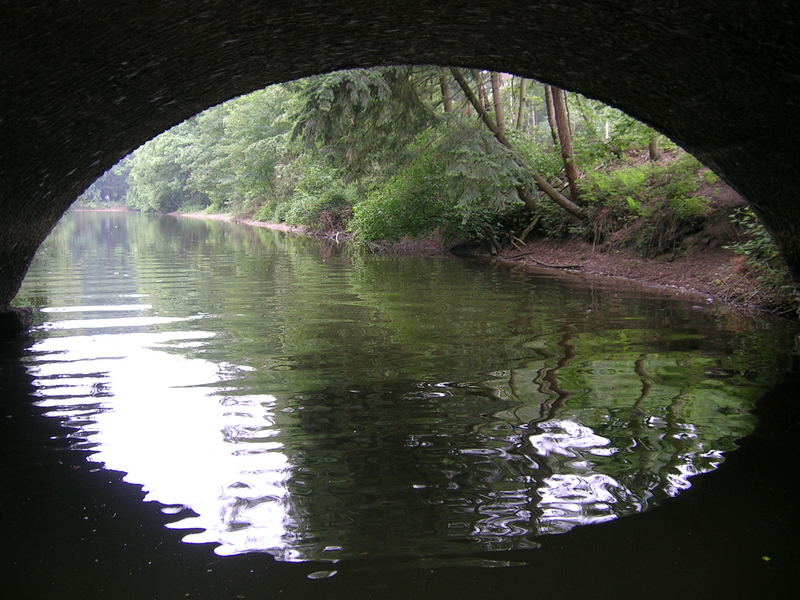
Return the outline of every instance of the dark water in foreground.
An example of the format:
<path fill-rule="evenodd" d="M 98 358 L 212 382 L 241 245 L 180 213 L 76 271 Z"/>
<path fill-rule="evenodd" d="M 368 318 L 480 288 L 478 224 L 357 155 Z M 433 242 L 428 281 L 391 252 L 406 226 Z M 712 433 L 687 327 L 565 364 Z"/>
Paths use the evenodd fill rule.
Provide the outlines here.
<path fill-rule="evenodd" d="M 515 273 L 455 259 L 351 258 L 330 244 L 230 224 L 108 213 L 68 214 L 38 255 L 20 296 L 39 307 L 40 324 L 29 340 L 2 348 L 4 461 L 2 505 L 9 570 L 19 598 L 481 597 L 526 594 L 577 597 L 700 597 L 712 592 L 779 591 L 795 567 L 793 486 L 796 452 L 786 440 L 796 433 L 798 374 L 792 370 L 793 327 L 720 314 L 710 308 L 647 293 Z"/>

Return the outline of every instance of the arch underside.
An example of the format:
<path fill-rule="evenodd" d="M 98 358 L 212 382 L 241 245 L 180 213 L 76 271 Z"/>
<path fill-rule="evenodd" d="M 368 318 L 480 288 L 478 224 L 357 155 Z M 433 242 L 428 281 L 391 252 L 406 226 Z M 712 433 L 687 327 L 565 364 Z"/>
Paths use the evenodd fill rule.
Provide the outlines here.
<path fill-rule="evenodd" d="M 689 3 L 616 0 L 486 1 L 444 1 L 427 5 L 407 0 L 301 0 L 252 3 L 207 0 L 189 3 L 133 2 L 68 4 L 20 3 L 2 7 L 2 122 L 0 201 L 0 311 L 12 299 L 37 248 L 69 205 L 96 178 L 133 149 L 170 127 L 212 105 L 270 84 L 337 69 L 392 64 L 431 64 L 486 68 L 538 79 L 605 101 L 652 125 L 710 166 L 749 201 L 775 237 L 796 281 L 800 283 L 800 203 L 794 197 L 800 166 L 795 153 L 800 133 L 800 45 L 797 40 L 800 11 L 796 3 L 701 0 Z"/>

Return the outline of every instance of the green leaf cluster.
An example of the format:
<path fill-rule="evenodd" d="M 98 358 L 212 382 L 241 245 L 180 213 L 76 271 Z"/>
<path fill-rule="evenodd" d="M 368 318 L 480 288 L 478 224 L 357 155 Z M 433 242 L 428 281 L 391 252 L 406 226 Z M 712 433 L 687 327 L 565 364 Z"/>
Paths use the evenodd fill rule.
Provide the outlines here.
<path fill-rule="evenodd" d="M 352 219 L 349 226 L 350 230 L 356 232 L 358 241 L 365 243 L 380 241 L 397 241 L 404 237 L 421 237 L 441 227 L 448 218 L 445 200 L 445 166 L 435 151 L 430 149 L 420 155 L 384 184 L 374 189 L 361 201 L 354 206 Z"/>
<path fill-rule="evenodd" d="M 305 226 L 324 231 L 334 231 L 343 229 L 350 215 L 357 193 L 354 185 L 346 183 L 337 169 L 325 165 L 313 164 L 305 169 L 295 187 L 284 217 L 286 222 Z"/>
<path fill-rule="evenodd" d="M 747 275 L 753 276 L 757 282 L 756 291 L 760 288 L 769 289 L 775 306 L 770 307 L 778 314 L 800 314 L 800 301 L 786 266 L 772 237 L 749 207 L 735 209 L 729 219 L 739 232 L 739 238 L 725 247 L 747 258 Z"/>
<path fill-rule="evenodd" d="M 690 155 L 683 155 L 665 164 L 648 161 L 640 164 L 607 171 L 595 171 L 586 175 L 584 182 L 584 198 L 587 202 L 592 216 L 590 220 L 591 227 L 588 233 L 594 241 L 610 241 L 624 245 L 635 245 L 646 257 L 669 251 L 675 250 L 683 237 L 699 228 L 710 210 L 708 198 L 696 193 L 704 181 L 704 167 Z"/>
<path fill-rule="evenodd" d="M 127 160 L 127 204 L 140 210 L 161 212 L 205 210 L 332 231 L 348 229 L 362 242 L 389 241 L 441 232 L 450 239 L 482 243 L 495 250 L 534 219 L 545 235 L 582 234 L 595 241 L 637 246 L 645 256 L 676 249 L 682 237 L 699 227 L 709 210 L 707 199 L 696 193 L 713 175 L 666 140 L 659 141 L 670 160 L 640 164 L 650 142 L 659 137 L 651 128 L 602 103 L 571 93 L 567 97 L 583 199 L 577 202 L 591 217 L 580 225 L 532 183 L 534 172 L 563 194 L 568 194 L 562 157 L 549 129 L 543 84 L 526 81 L 525 115 L 518 113 L 522 79 L 502 75 L 500 96 L 506 105 L 503 144 L 476 115 L 474 107 L 447 69 L 408 66 L 340 71 L 263 89 L 211 108 L 145 144 Z M 487 72 L 473 71 L 465 74 L 491 119 L 496 119 Z M 99 203 L 106 197 L 107 182 L 99 182 L 86 192 L 84 202 Z M 442 110 L 449 77 L 449 113 Z"/>

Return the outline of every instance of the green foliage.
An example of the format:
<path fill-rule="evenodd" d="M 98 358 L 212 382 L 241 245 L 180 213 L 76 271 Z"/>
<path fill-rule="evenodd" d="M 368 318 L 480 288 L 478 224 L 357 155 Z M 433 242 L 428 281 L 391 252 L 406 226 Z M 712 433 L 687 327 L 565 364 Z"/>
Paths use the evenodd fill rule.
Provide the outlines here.
<path fill-rule="evenodd" d="M 286 153 L 288 124 L 282 117 L 283 105 L 286 95 L 278 88 L 268 88 L 233 100 L 198 115 L 196 145 L 199 149 L 196 159 L 190 166 L 192 173 L 187 185 L 193 190 L 207 195 L 211 203 L 210 208 L 211 212 L 228 212 L 249 216 L 268 198 L 273 194 L 272 181 L 278 164 L 283 160 Z"/>
<path fill-rule="evenodd" d="M 740 239 L 726 247 L 747 258 L 747 267 L 756 280 L 758 288 L 769 290 L 776 312 L 787 313 L 800 313 L 800 304 L 790 275 L 775 243 L 769 233 L 749 207 L 738 208 L 729 218 L 740 232 Z"/>
<path fill-rule="evenodd" d="M 186 205 L 208 205 L 207 197 L 188 188 L 186 184 L 191 174 L 190 165 L 198 149 L 192 145 L 193 123 L 189 121 L 178 126 L 148 142 L 132 155 L 132 164 L 129 178 L 130 186 L 127 197 L 127 202 L 136 209 L 153 212 L 168 212 L 175 211 Z"/>
<path fill-rule="evenodd" d="M 575 92 L 568 96 L 575 128 L 574 145 L 578 164 L 586 171 L 612 166 L 614 162 L 624 159 L 629 156 L 636 156 L 647 152 L 651 140 L 655 139 L 663 152 L 672 152 L 679 149 L 676 145 L 647 125 L 620 111 L 595 100 L 583 97 Z"/>
<path fill-rule="evenodd" d="M 442 140 L 437 149 L 445 167 L 443 192 L 452 217 L 447 233 L 453 237 L 461 238 L 471 241 L 487 241 L 496 245 L 504 229 L 504 222 L 519 209 L 521 204 L 516 191 L 516 186 L 530 186 L 530 176 L 517 155 L 500 144 L 485 129 L 469 126 L 452 128 Z"/>
<path fill-rule="evenodd" d="M 754 212 L 748 207 L 743 207 L 735 210 L 730 217 L 731 222 L 741 231 L 742 240 L 729 246 L 739 254 L 746 256 L 752 261 L 766 265 L 774 266 L 781 261 L 778 249 L 771 236 L 758 219 Z"/>
<path fill-rule="evenodd" d="M 594 241 L 609 241 L 613 244 L 635 245 L 646 257 L 675 249 L 684 236 L 699 228 L 710 209 L 707 198 L 696 194 L 697 189 L 703 184 L 703 166 L 690 155 L 684 155 L 663 165 L 649 162 L 609 171 L 594 171 L 586 176 L 584 182 L 584 198 L 588 204 L 591 216 L 591 229 L 589 233 Z"/>
<path fill-rule="evenodd" d="M 642 149 L 647 147 L 653 132 L 651 128 L 620 111 L 609 107 L 607 111 L 609 120 L 611 124 L 610 131 L 610 137 L 605 143 L 609 149 L 613 154 L 618 156 L 626 151 Z"/>
<path fill-rule="evenodd" d="M 549 180 L 555 180 L 563 170 L 563 160 L 559 152 L 548 143 L 518 131 L 510 131 L 508 136 L 513 146 L 526 165 L 532 170 Z"/>
<path fill-rule="evenodd" d="M 652 164 L 646 163 L 641 165 L 628 167 L 609 172 L 599 171 L 588 174 L 585 179 L 583 196 L 590 206 L 599 206 L 611 209 L 619 219 L 624 219 L 641 215 L 642 203 L 647 193 L 649 181 L 653 173 Z"/>
<path fill-rule="evenodd" d="M 585 226 L 577 225 L 564 210 L 548 197 L 543 196 L 539 198 L 535 216 L 537 219 L 537 227 L 546 237 L 561 238 L 574 234 L 581 234 L 585 233 Z"/>
<path fill-rule="evenodd" d="M 111 206 L 120 206 L 125 204 L 129 184 L 128 180 L 132 165 L 130 155 L 116 164 L 93 183 L 76 201 L 76 205 L 86 208 L 101 208 Z"/>
<path fill-rule="evenodd" d="M 507 110 L 506 134 L 514 150 L 509 150 L 476 118 L 460 88 L 452 84 L 453 112 L 442 111 L 440 77 L 451 74 L 436 67 L 387 67 L 336 72 L 262 90 L 209 109 L 143 146 L 130 159 L 128 204 L 146 211 L 204 210 L 291 223 L 326 230 L 349 228 L 363 242 L 421 236 L 437 229 L 452 239 L 484 243 L 495 250 L 532 219 L 519 199 L 520 188 L 540 197 L 535 217 L 547 235 L 583 233 L 596 241 L 635 245 L 646 255 L 674 249 L 682 236 L 699 226 L 709 207 L 695 191 L 710 176 L 691 158 L 630 166 L 630 162 L 645 151 L 654 131 L 615 109 L 576 94 L 569 94 L 577 162 L 586 175 L 580 183 L 591 221 L 580 226 L 532 184 L 532 170 L 562 190 L 564 163 L 547 130 L 542 85 L 532 83 L 528 90 L 529 118 L 516 129 L 514 111 Z M 507 103 L 516 102 L 514 87 L 507 85 L 500 91 Z M 465 72 L 475 86 L 475 72 Z M 97 190 L 88 191 L 97 202 Z M 486 71 L 477 75 L 488 82 Z"/>
<path fill-rule="evenodd" d="M 230 212 L 234 214 L 252 214 L 272 193 L 272 181 L 276 168 L 287 152 L 286 143 L 288 125 L 281 117 L 286 94 L 279 88 L 268 88 L 212 108 L 179 125 L 144 145 L 132 155 L 128 204 L 141 210 L 162 212 L 206 209 L 212 212 Z"/>
<path fill-rule="evenodd" d="M 380 240 L 396 241 L 404 237 L 421 237 L 445 225 L 448 219 L 447 206 L 444 199 L 445 191 L 445 166 L 435 151 L 429 149 L 387 182 L 374 190 L 354 206 L 353 217 L 348 227 L 357 234 L 357 240 L 361 242 L 372 242 Z"/>
<path fill-rule="evenodd" d="M 320 152 L 355 176 L 384 171 L 385 167 L 407 159 L 406 148 L 423 129 L 433 122 L 433 108 L 420 95 L 421 91 L 415 80 L 414 69 L 407 67 L 386 67 L 374 69 L 359 69 L 337 72 L 305 79 L 288 85 L 287 89 L 296 94 L 298 107 L 288 117 L 293 122 L 292 139 L 302 140 L 307 149 Z"/>
<path fill-rule="evenodd" d="M 394 241 L 406 236 L 418 237 L 440 229 L 447 237 L 467 241 L 487 242 L 493 248 L 501 244 L 501 238 L 516 228 L 522 206 L 515 189 L 530 179 L 518 156 L 497 142 L 488 132 L 471 124 L 451 123 L 441 135 L 423 134 L 412 145 L 420 153 L 406 166 L 385 183 L 376 185 L 366 199 L 356 206 L 351 227 L 363 241 L 387 240 Z"/>
<path fill-rule="evenodd" d="M 284 218 L 287 223 L 303 225 L 319 230 L 331 231 L 343 229 L 352 209 L 356 196 L 355 186 L 344 182 L 340 172 L 335 169 L 318 165 L 309 165 L 296 185 Z"/>

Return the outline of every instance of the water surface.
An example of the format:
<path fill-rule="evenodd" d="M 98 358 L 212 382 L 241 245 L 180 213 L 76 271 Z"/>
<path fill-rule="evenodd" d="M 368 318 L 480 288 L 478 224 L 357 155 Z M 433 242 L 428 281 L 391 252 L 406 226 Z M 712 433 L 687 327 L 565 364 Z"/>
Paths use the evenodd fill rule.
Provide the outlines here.
<path fill-rule="evenodd" d="M 488 566 L 531 564 L 547 537 L 660 509 L 720 465 L 756 427 L 755 405 L 786 373 L 793 329 L 775 324 L 724 317 L 707 306 L 648 293 L 512 272 L 458 259 L 355 256 L 334 244 L 231 224 L 119 213 L 74 213 L 65 218 L 37 256 L 21 295 L 37 305 L 39 322 L 21 360 L 32 384 L 32 402 L 43 417 L 57 423 L 65 452 L 92 472 L 101 488 L 101 473 L 116 473 L 161 512 L 166 543 L 178 558 L 183 544 L 194 544 L 223 557 L 257 552 L 280 561 L 315 563 L 311 579 L 330 577 L 345 564 Z"/>

